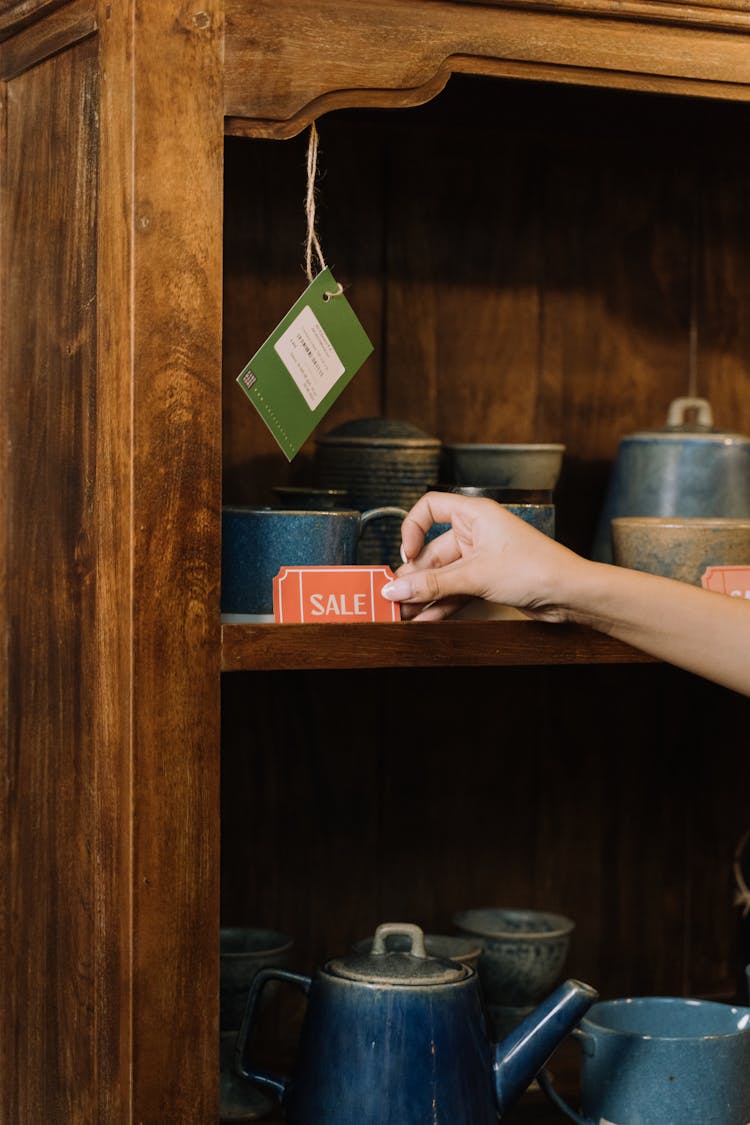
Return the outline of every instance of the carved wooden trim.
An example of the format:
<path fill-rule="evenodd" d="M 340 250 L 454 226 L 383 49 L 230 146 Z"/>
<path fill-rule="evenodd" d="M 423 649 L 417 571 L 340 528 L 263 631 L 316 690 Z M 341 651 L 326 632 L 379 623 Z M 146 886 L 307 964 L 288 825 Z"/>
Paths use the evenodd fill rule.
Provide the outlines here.
<path fill-rule="evenodd" d="M 81 41 L 97 31 L 97 22 L 95 0 L 75 0 L 63 7 L 49 5 L 50 14 L 43 19 L 26 27 L 11 37 L 0 41 L 0 79 L 8 80 L 16 77 L 45 59 Z"/>
<path fill-rule="evenodd" d="M 681 6 L 630 0 L 634 10 L 648 12 L 650 21 L 615 18 L 605 0 L 556 0 L 531 10 L 525 0 L 477 4 L 454 0 L 351 0 L 343 7 L 333 0 L 318 0 L 312 8 L 302 0 L 258 0 L 249 14 L 245 0 L 228 0 L 225 75 L 225 132 L 237 135 L 284 138 L 296 134 L 321 113 L 345 107 L 404 107 L 425 103 L 442 90 L 452 73 L 469 73 L 738 100 L 750 99 L 750 7 L 746 2 L 732 30 L 654 22 L 657 13 L 688 11 Z M 704 5 L 700 13 L 716 13 Z M 587 4 L 595 5 L 595 19 Z"/>
<path fill-rule="evenodd" d="M 64 6 L 69 0 L 0 0 L 0 40 L 7 38 L 40 19 L 44 16 Z"/>
<path fill-rule="evenodd" d="M 719 5 L 710 0 L 697 0 L 690 4 L 665 0 L 454 0 L 456 4 L 477 5 L 488 7 L 525 8 L 530 10 L 566 12 L 591 17 L 602 16 L 609 18 L 646 22 L 666 22 L 679 26 L 692 27 L 697 25 L 710 27 L 746 30 L 750 21 L 750 2 L 746 0 L 725 0 Z"/>

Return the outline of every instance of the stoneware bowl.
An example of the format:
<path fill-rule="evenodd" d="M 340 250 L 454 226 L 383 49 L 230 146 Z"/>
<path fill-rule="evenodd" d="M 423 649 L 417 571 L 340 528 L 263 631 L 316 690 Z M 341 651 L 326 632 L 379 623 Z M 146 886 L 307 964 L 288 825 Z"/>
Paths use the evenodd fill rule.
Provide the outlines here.
<path fill-rule="evenodd" d="M 553 490 L 557 484 L 561 470 L 565 446 L 561 444 L 475 444 L 448 444 L 444 448 L 446 477 L 456 485 L 505 489 L 540 490 Z"/>
<path fill-rule="evenodd" d="M 478 969 L 481 984 L 488 1006 L 516 1009 L 534 1005 L 549 993 L 558 981 L 567 955 L 574 921 L 555 913 L 523 909 L 485 907 L 467 910 L 454 914 L 453 923 L 459 931 L 481 941 L 482 949 Z"/>
<path fill-rule="evenodd" d="M 750 565 L 750 519 L 722 518 L 616 517 L 611 522 L 613 560 L 617 565 L 668 577 L 699 586 L 707 568 L 713 566 L 739 566 Z"/>
<path fill-rule="evenodd" d="M 476 970 L 482 949 L 480 940 L 467 936 L 424 934 L 424 942 L 427 955 L 445 960 L 452 960 L 468 966 Z M 399 935 L 392 935 L 387 940 L 387 947 L 398 952 L 409 952 L 411 947 L 409 939 Z M 371 952 L 373 938 L 371 937 L 356 942 L 353 947 L 353 952 L 366 954 Z"/>

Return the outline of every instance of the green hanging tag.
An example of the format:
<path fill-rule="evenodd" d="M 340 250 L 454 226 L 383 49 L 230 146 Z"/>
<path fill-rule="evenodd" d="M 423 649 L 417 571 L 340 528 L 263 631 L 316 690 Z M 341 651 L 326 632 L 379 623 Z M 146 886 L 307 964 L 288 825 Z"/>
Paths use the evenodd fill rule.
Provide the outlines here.
<path fill-rule="evenodd" d="M 339 285 L 326 267 L 316 277 L 240 373 L 237 380 L 290 462 L 373 350 L 373 346 Z"/>

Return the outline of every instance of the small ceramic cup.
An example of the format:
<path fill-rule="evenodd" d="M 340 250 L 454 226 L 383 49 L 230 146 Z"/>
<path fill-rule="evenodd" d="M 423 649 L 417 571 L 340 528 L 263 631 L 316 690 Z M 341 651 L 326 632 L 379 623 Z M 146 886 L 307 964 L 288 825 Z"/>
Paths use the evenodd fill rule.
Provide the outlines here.
<path fill-rule="evenodd" d="M 616 565 L 667 577 L 700 586 L 702 577 L 708 567 L 750 565 L 750 519 L 731 518 L 671 517 L 618 517 L 611 520 L 613 559 Z"/>
<path fill-rule="evenodd" d="M 220 931 L 220 1024 L 222 1032 L 236 1030 L 240 1027 L 250 986 L 259 970 L 268 967 L 280 968 L 286 966 L 293 941 L 288 935 L 267 929 L 248 927 L 223 927 Z"/>
<path fill-rule="evenodd" d="M 488 1006 L 504 1009 L 521 1009 L 535 1004 L 547 995 L 558 981 L 568 950 L 574 922 L 559 914 L 534 910 L 486 907 L 462 911 L 454 915 L 453 922 L 459 931 L 481 941 L 482 951 L 478 966 L 479 977 Z"/>

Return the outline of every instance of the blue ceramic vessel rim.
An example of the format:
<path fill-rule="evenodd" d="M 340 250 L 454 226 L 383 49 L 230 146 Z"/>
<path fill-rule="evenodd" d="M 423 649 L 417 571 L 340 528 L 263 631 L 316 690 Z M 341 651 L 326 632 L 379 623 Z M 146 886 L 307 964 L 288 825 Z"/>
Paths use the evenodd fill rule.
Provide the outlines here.
<path fill-rule="evenodd" d="M 729 446 L 750 444 L 750 437 L 744 435 L 731 433 L 706 431 L 677 431 L 639 431 L 625 436 L 621 441 L 653 442 L 657 443 L 666 442 L 687 442 L 701 444 L 708 442 Z"/>
<path fill-rule="evenodd" d="M 580 1022 L 580 1031 L 585 1032 L 587 1027 L 608 1035 L 624 1036 L 639 1040 L 657 1040 L 661 1042 L 677 1042 L 715 1040 L 734 1037 L 739 1033 L 750 1034 L 750 1008 L 691 998 L 664 996 L 629 997 L 597 1002 L 585 1015 Z M 620 1011 L 626 1008 L 636 1009 L 640 1006 L 665 1009 L 672 1007 L 700 1009 L 705 1013 L 719 1017 L 725 1021 L 731 1016 L 740 1016 L 738 1024 L 731 1028 L 702 1033 L 667 1035 L 661 1033 L 653 1034 L 611 1026 L 598 1022 L 597 1017 L 603 1016 L 606 1010 Z"/>
<path fill-rule="evenodd" d="M 299 516 L 309 517 L 316 516 L 323 516 L 331 518 L 352 517 L 360 518 L 362 514 L 361 510 L 340 508 L 332 509 L 285 508 L 269 506 L 239 505 L 228 505 L 222 507 L 222 513 L 271 515 L 284 517 Z"/>
<path fill-rule="evenodd" d="M 456 913 L 453 918 L 454 924 L 464 931 L 484 937 L 506 940 L 524 939 L 550 941 L 569 935 L 575 929 L 575 922 L 566 916 L 552 912 L 518 908 L 479 907 Z M 499 918 L 504 917 L 508 919 L 530 917 L 549 922 L 555 928 L 547 930 L 531 930 L 505 929 L 495 926 L 491 927 L 480 923 L 473 925 L 469 923 L 468 919 L 483 914 L 496 914 Z"/>
<path fill-rule="evenodd" d="M 288 951 L 293 945 L 292 937 L 281 932 L 259 927 L 237 927 L 220 927 L 220 957 L 225 958 L 244 958 L 254 955 L 262 956 L 279 954 Z M 260 940 L 268 939 L 268 943 L 259 948 L 231 949 L 222 948 L 222 942 L 253 935 Z"/>

